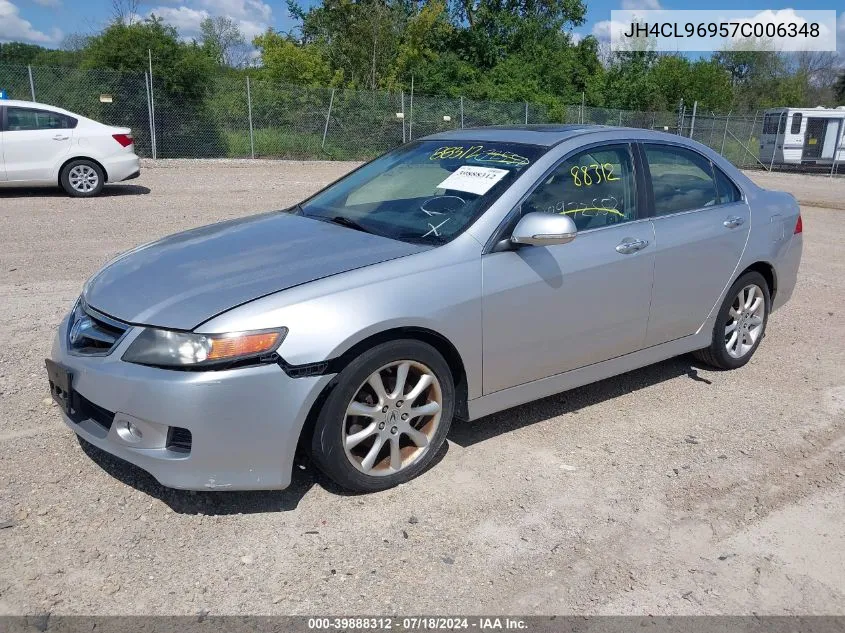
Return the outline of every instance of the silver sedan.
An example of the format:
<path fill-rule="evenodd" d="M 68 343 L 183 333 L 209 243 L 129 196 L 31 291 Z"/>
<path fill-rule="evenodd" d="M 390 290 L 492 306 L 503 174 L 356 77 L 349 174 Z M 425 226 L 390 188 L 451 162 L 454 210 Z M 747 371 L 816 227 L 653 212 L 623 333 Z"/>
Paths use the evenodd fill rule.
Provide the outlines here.
<path fill-rule="evenodd" d="M 718 154 L 695 142 L 668 134 L 632 129 L 585 126 L 521 126 L 454 131 L 411 142 L 367 164 L 292 208 L 195 229 L 137 248 L 108 263 L 85 284 L 79 300 L 60 325 L 47 366 L 50 387 L 68 426 L 88 442 L 144 469 L 166 486 L 188 489 L 267 489 L 288 487 L 296 448 L 307 449 L 318 467 L 339 484 L 356 491 L 382 490 L 418 476 L 435 459 L 454 419 L 473 419 L 688 352 L 719 369 L 736 369 L 748 362 L 763 339 L 769 314 L 791 298 L 802 250 L 800 209 L 792 195 L 760 189 Z"/>

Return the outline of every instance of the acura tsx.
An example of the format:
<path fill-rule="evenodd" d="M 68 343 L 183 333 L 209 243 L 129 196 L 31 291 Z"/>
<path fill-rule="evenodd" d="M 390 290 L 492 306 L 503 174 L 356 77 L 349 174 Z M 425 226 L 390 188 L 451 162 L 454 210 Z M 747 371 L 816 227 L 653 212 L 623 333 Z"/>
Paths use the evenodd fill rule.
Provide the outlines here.
<path fill-rule="evenodd" d="M 648 130 L 564 125 L 468 129 L 439 134 L 410 142 L 363 166 L 292 208 L 197 228 L 141 246 L 112 260 L 86 282 L 76 304 L 60 325 L 47 366 L 50 387 L 68 426 L 86 441 L 145 470 L 166 486 L 187 489 L 269 489 L 289 486 L 296 447 L 307 448 L 317 466 L 340 485 L 356 491 L 376 491 L 410 480 L 431 464 L 455 419 L 470 420 L 691 351 L 715 368 L 736 369 L 748 362 L 763 339 L 769 314 L 789 300 L 796 282 L 802 247 L 802 222 L 796 200 L 789 194 L 761 189 L 713 150 L 683 137 Z"/>

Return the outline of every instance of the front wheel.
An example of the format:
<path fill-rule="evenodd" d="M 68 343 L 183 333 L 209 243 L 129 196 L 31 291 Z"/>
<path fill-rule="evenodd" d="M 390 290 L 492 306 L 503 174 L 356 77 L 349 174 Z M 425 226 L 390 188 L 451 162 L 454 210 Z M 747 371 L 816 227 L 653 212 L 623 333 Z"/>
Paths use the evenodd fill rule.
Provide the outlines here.
<path fill-rule="evenodd" d="M 422 472 L 433 460 L 446 439 L 454 409 L 455 392 L 452 375 L 443 357 L 430 345 L 416 340 L 401 340 L 384 343 L 368 350 L 343 369 L 317 418 L 311 445 L 313 458 L 317 466 L 338 484 L 353 491 L 368 492 L 386 489 L 408 481 Z"/>
<path fill-rule="evenodd" d="M 742 275 L 730 288 L 717 316 L 710 346 L 693 354 L 700 360 L 719 369 L 735 369 L 744 365 L 750 360 L 764 336 L 771 304 L 770 292 L 765 278 L 757 272 L 751 271 Z"/>

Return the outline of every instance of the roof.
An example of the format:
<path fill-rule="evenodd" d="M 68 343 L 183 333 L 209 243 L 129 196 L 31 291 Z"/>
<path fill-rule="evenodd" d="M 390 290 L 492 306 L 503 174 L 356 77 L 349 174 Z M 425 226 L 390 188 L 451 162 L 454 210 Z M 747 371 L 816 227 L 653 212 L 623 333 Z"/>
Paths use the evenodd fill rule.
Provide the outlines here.
<path fill-rule="evenodd" d="M 70 112 L 59 107 L 37 102 L 22 100 L 17 100 L 8 99 L 4 100 L 0 100 L 0 107 L 4 106 L 11 107 L 21 107 L 43 109 L 68 114 L 74 114 Z M 80 115 L 72 115 L 77 117 Z"/>
<path fill-rule="evenodd" d="M 544 124 L 542 125 L 514 125 L 467 128 L 434 134 L 424 137 L 429 140 L 452 140 L 508 142 L 523 143 L 544 146 L 552 146 L 571 138 L 592 132 L 607 131 L 609 127 L 597 125 L 582 125 Z"/>

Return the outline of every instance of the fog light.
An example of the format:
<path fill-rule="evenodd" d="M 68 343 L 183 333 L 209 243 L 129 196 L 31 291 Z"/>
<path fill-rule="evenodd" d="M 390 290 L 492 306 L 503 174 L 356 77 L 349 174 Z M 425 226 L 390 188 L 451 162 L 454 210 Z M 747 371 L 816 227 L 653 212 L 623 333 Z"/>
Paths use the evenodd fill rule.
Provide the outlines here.
<path fill-rule="evenodd" d="M 130 420 L 123 419 L 115 421 L 116 431 L 122 440 L 131 443 L 139 443 L 143 438 L 143 433 L 139 425 Z"/>

